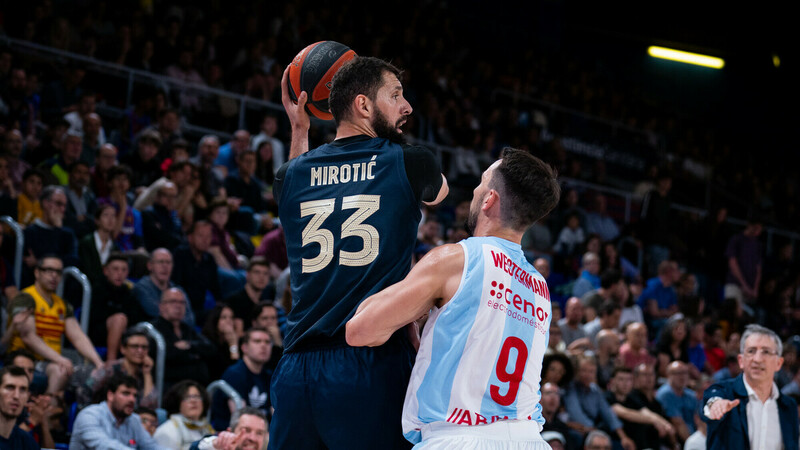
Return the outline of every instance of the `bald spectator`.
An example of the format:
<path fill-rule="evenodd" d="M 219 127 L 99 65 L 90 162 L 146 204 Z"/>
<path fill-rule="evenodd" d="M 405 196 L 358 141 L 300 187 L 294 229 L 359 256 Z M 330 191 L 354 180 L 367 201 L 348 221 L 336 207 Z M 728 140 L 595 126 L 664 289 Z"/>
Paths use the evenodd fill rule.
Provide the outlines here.
<path fill-rule="evenodd" d="M 85 90 L 79 97 L 76 109 L 64 115 L 64 119 L 69 123 L 69 130 L 81 136 L 86 137 L 87 120 L 89 116 L 96 113 L 96 94 Z M 103 145 L 107 141 L 105 131 L 100 127 L 98 134 L 99 146 Z"/>
<path fill-rule="evenodd" d="M 166 361 L 164 373 L 165 390 L 168 390 L 170 386 L 182 380 L 191 379 L 203 385 L 209 384 L 209 376 L 207 361 L 217 353 L 213 345 L 206 337 L 184 322 L 188 302 L 182 290 L 175 288 L 168 288 L 162 295 L 159 305 L 159 316 L 152 321 L 153 325 L 163 336 L 166 344 Z"/>
<path fill-rule="evenodd" d="M 572 296 L 580 298 L 588 292 L 601 287 L 599 274 L 600 272 L 600 258 L 595 252 L 586 252 L 582 257 L 582 270 L 580 275 L 573 285 L 572 292 Z"/>
<path fill-rule="evenodd" d="M 656 358 L 649 352 L 647 347 L 648 339 L 647 326 L 643 323 L 639 322 L 629 323 L 625 330 L 625 341 L 620 348 L 620 361 L 622 365 L 631 369 L 636 367 L 641 364 L 655 364 Z"/>
<path fill-rule="evenodd" d="M 154 203 L 142 212 L 143 237 L 146 249 L 151 251 L 157 248 L 165 248 L 173 250 L 183 243 L 184 239 L 180 221 L 176 209 L 178 198 L 178 188 L 173 182 L 167 181 L 161 185 L 157 192 Z"/>
<path fill-rule="evenodd" d="M 583 306 L 581 300 L 577 297 L 572 297 L 567 300 L 565 308 L 565 315 L 558 323 L 562 333 L 562 339 L 568 348 L 575 340 L 586 338 L 586 334 L 584 330 L 581 322 L 583 318 Z"/>
<path fill-rule="evenodd" d="M 605 388 L 613 373 L 618 364 L 618 359 L 620 347 L 620 337 L 616 331 L 611 329 L 603 329 L 597 334 L 596 338 L 595 351 L 598 368 L 598 384 L 603 388 Z"/>
<path fill-rule="evenodd" d="M 689 376 L 689 369 L 686 363 L 679 361 L 674 361 L 667 366 L 667 382 L 656 391 L 656 398 L 662 406 L 666 415 L 675 429 L 678 439 L 682 443 L 697 429 L 696 422 L 699 418 L 698 411 L 699 403 L 695 392 L 687 387 Z"/>
<path fill-rule="evenodd" d="M 174 264 L 172 254 L 170 251 L 164 248 L 158 248 L 151 252 L 147 264 L 148 274 L 139 279 L 135 284 L 132 291 L 134 296 L 141 306 L 148 319 L 153 319 L 159 315 L 159 306 L 161 297 L 166 290 L 172 288 L 181 288 L 171 281 L 171 277 Z M 191 305 L 187 306 L 184 322 L 191 326 L 195 325 L 195 318 Z"/>

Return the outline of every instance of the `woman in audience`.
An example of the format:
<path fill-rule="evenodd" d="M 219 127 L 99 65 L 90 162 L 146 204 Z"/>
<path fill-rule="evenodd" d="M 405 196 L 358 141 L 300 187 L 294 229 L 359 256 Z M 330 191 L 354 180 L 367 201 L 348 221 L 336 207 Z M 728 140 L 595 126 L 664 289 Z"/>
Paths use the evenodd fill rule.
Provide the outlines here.
<path fill-rule="evenodd" d="M 202 332 L 215 346 L 217 351 L 212 361 L 208 363 L 210 379 L 215 380 L 221 378 L 222 374 L 227 368 L 238 360 L 240 356 L 238 345 L 239 337 L 243 334 L 243 330 L 237 330 L 235 326 L 233 310 L 225 303 L 219 302 L 209 313 L 204 327 Z"/>
<path fill-rule="evenodd" d="M 214 430 L 205 418 L 209 407 L 210 401 L 205 388 L 197 382 L 190 380 L 186 380 L 176 384 L 165 394 L 163 406 L 170 415 L 168 420 L 157 428 L 154 437 L 158 444 L 166 448 L 177 450 L 188 450 L 194 442 L 209 434 L 215 434 Z"/>
<path fill-rule="evenodd" d="M 544 356 L 542 370 L 542 385 L 549 382 L 559 386 L 563 395 L 563 391 L 572 379 L 574 374 L 574 369 L 571 360 L 566 354 L 555 352 Z"/>
<path fill-rule="evenodd" d="M 673 361 L 681 361 L 688 364 L 689 360 L 688 345 L 689 347 L 689 336 L 686 321 L 682 316 L 673 316 L 665 325 L 662 329 L 656 345 L 656 351 L 658 362 L 658 372 L 660 377 L 666 377 L 667 373 L 666 370 L 668 365 Z M 697 378 L 696 367 L 692 371 L 693 366 L 690 365 L 690 370 L 692 372 L 693 378 Z"/>

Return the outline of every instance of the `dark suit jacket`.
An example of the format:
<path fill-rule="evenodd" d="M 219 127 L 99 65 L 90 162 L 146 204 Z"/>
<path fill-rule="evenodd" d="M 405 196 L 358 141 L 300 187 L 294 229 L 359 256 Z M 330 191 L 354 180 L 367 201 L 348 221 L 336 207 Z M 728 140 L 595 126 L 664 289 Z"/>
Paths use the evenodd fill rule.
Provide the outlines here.
<path fill-rule="evenodd" d="M 707 423 L 707 450 L 714 450 L 750 450 L 746 407 L 749 399 L 743 379 L 742 373 L 738 377 L 714 384 L 707 389 L 704 394 L 703 407 L 709 399 L 716 396 L 729 400 L 739 399 L 740 403 L 730 411 L 720 420 L 712 420 L 708 418 L 701 412 L 701 416 Z M 781 394 L 777 400 L 783 443 L 785 450 L 798 450 L 799 429 L 797 403 L 791 398 Z"/>

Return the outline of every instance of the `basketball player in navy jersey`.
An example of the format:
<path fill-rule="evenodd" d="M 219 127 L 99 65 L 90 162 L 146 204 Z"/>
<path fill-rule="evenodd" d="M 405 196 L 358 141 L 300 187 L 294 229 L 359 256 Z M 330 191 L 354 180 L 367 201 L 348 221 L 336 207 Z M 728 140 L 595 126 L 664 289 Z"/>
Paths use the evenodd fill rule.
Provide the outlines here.
<path fill-rule="evenodd" d="M 409 323 L 429 313 L 404 405 L 403 426 L 405 436 L 419 448 L 530 449 L 550 449 L 539 433 L 544 422 L 539 401 L 542 360 L 546 349 L 551 319 L 550 297 L 544 279 L 525 258 L 520 243 L 524 231 L 557 205 L 561 191 L 554 171 L 546 163 L 522 150 L 506 149 L 501 158 L 485 171 L 472 199 L 468 223 L 475 237 L 433 249 L 420 260 L 404 280 L 370 297 L 362 303 L 345 328 L 348 344 L 371 346 L 380 345 Z"/>
<path fill-rule="evenodd" d="M 303 108 L 307 94 L 301 94 L 296 105 L 288 99 L 286 73 L 282 84 L 284 105 L 292 123 L 291 159 L 277 173 L 272 190 L 279 205 L 279 215 L 285 234 L 289 260 L 293 306 L 288 315 L 284 354 L 272 379 L 271 395 L 275 411 L 270 429 L 269 449 L 383 449 L 408 448 L 400 426 L 403 399 L 416 352 L 407 333 L 402 329 L 376 348 L 353 348 L 345 340 L 345 324 L 365 298 L 402 279 L 408 273 L 423 202 L 432 205 L 441 202 L 449 191 L 438 162 L 429 149 L 402 144 L 402 126 L 413 109 L 403 96 L 399 69 L 377 58 L 357 57 L 340 68 L 334 78 L 329 103 L 337 128 L 335 141 L 307 152 L 309 119 Z"/>

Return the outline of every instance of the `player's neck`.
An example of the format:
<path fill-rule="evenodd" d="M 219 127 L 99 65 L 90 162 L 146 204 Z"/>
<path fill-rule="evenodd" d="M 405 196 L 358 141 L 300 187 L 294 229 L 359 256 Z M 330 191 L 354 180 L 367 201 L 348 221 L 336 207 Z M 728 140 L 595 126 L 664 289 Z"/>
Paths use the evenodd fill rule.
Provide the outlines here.
<path fill-rule="evenodd" d="M 335 139 L 337 140 L 359 135 L 366 135 L 372 137 L 378 137 L 373 128 L 366 123 L 356 122 L 347 122 L 343 121 L 337 128 L 336 136 Z"/>
<path fill-rule="evenodd" d="M 476 227 L 473 235 L 477 237 L 486 236 L 491 236 L 507 240 L 521 245 L 521 240 L 523 233 L 521 233 L 493 222 L 486 222 L 484 223 L 479 223 Z"/>

